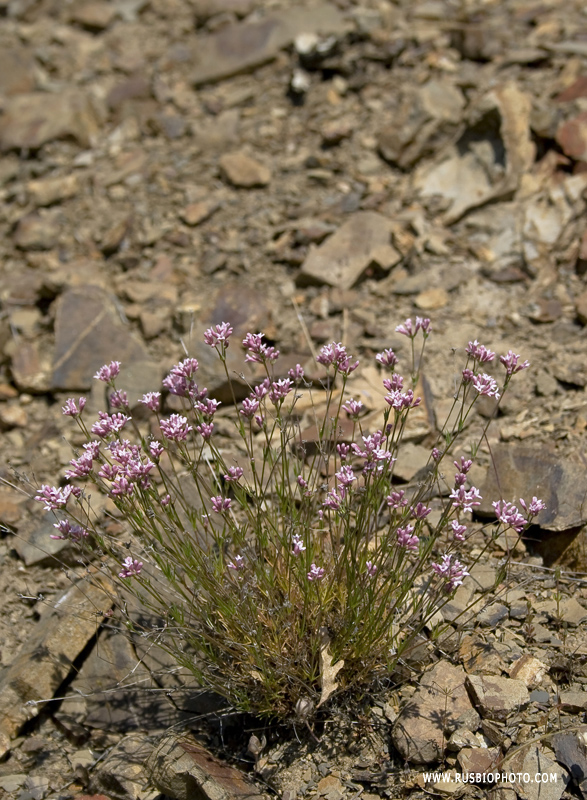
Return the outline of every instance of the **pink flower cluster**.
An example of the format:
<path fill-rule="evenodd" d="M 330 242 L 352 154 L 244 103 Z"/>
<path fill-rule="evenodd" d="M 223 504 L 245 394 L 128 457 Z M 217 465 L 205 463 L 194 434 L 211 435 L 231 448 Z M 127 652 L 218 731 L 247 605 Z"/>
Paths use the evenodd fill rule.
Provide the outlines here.
<path fill-rule="evenodd" d="M 327 367 L 334 366 L 335 371 L 347 376 L 351 374 L 359 365 L 359 361 L 352 362 L 344 346 L 340 343 L 333 342 L 322 347 L 316 359 L 317 362 Z"/>
<path fill-rule="evenodd" d="M 204 334 L 204 342 L 211 347 L 217 347 L 219 344 L 223 351 L 229 346 L 229 338 L 233 331 L 232 327 L 229 323 L 223 322 L 213 328 L 212 327 L 206 330 Z"/>
<path fill-rule="evenodd" d="M 263 333 L 254 334 L 247 333 L 242 343 L 246 351 L 245 361 L 249 362 L 265 364 L 274 364 L 277 360 L 280 354 L 278 350 L 272 346 L 267 345 L 262 342 L 264 335 Z"/>
<path fill-rule="evenodd" d="M 432 570 L 439 576 L 445 579 L 446 583 L 445 590 L 450 592 L 463 583 L 464 578 L 469 575 L 465 567 L 455 558 L 453 562 L 453 555 L 448 554 L 443 556 L 440 564 L 436 563 L 431 563 Z"/>
<path fill-rule="evenodd" d="M 431 331 L 431 321 L 427 318 L 416 317 L 416 321 L 414 324 L 411 318 L 406 319 L 405 322 L 396 327 L 396 332 L 413 339 L 417 334 L 419 330 L 423 331 L 424 338 L 428 337 Z"/>
<path fill-rule="evenodd" d="M 383 470 L 385 466 L 394 462 L 395 460 L 392 455 L 385 447 L 386 442 L 384 434 L 380 429 L 371 435 L 362 435 L 363 443 L 362 447 L 353 442 L 351 446 L 353 453 L 364 460 L 363 472 L 366 473 L 374 471 L 379 472 Z"/>
<path fill-rule="evenodd" d="M 169 374 L 163 381 L 163 387 L 167 389 L 172 394 L 182 397 L 190 398 L 192 400 L 202 400 L 207 394 L 206 388 L 200 391 L 194 378 L 199 367 L 198 361 L 194 358 L 187 358 L 176 365 L 172 368 Z"/>
<path fill-rule="evenodd" d="M 132 556 L 128 556 L 123 562 L 121 571 L 119 573 L 119 577 L 123 578 L 127 578 L 134 577 L 139 575 L 141 571 L 144 563 L 132 558 Z"/>

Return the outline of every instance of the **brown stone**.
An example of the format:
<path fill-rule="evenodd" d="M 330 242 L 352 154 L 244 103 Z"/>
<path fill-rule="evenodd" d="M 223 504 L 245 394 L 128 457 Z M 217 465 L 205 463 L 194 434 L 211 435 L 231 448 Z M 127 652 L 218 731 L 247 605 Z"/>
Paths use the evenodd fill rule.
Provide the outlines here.
<path fill-rule="evenodd" d="M 28 341 L 20 339 L 11 353 L 11 370 L 12 376 L 18 388 L 22 391 L 34 393 L 43 393 L 49 390 L 50 382 L 50 363 L 40 350 L 38 341 Z"/>
<path fill-rule="evenodd" d="M 488 470 L 486 483 L 481 490 L 482 502 L 477 512 L 485 516 L 494 516 L 492 502 L 501 499 L 515 503 L 519 508 L 519 499 L 523 498 L 528 502 L 535 496 L 541 498 L 546 505 L 546 510 L 540 512 L 535 521 L 545 531 L 563 531 L 581 526 L 587 519 L 584 510 L 584 499 L 587 494 L 587 478 L 582 467 L 567 458 L 562 458 L 542 448 L 500 442 L 492 448 L 493 467 Z"/>
<path fill-rule="evenodd" d="M 402 710 L 392 732 L 393 743 L 404 759 L 416 764 L 425 764 L 434 762 L 442 758 L 446 744 L 451 732 L 461 727 L 476 730 L 479 720 L 479 716 L 471 704 L 465 686 L 466 675 L 463 669 L 442 660 L 422 676 L 419 688 Z"/>
<path fill-rule="evenodd" d="M 580 98 L 587 97 L 587 75 L 583 75 L 576 79 L 573 83 L 558 94 L 554 99 L 555 102 L 570 102 Z"/>
<path fill-rule="evenodd" d="M 390 220 L 375 212 L 365 211 L 355 213 L 331 236 L 317 248 L 311 248 L 298 277 L 298 283 L 303 284 L 317 283 L 331 285 L 344 290 L 353 287 L 369 270 L 386 273 L 400 260 L 400 256 L 391 243 L 392 226 Z"/>
<path fill-rule="evenodd" d="M 179 736 L 173 732 L 165 736 L 149 758 L 147 766 L 153 784 L 163 793 L 178 800 L 191 800 L 195 797 L 205 800 L 235 800 L 235 798 L 247 798 L 251 800 L 260 800 L 261 793 L 254 783 L 243 773 L 232 766 L 216 758 L 190 736 Z"/>
<path fill-rule="evenodd" d="M 27 190 L 30 199 L 37 207 L 47 206 L 75 196 L 79 190 L 79 181 L 76 173 L 59 177 L 30 181 L 27 185 Z"/>
<path fill-rule="evenodd" d="M 438 310 L 446 306 L 449 301 L 449 296 L 447 291 L 441 287 L 436 288 L 429 288 L 418 294 L 414 301 L 417 308 L 424 311 Z"/>
<path fill-rule="evenodd" d="M 189 204 L 180 214 L 183 221 L 190 226 L 194 226 L 198 225 L 212 216 L 216 210 L 220 207 L 220 203 L 213 199 L 208 199 Z"/>
<path fill-rule="evenodd" d="M 106 101 L 110 109 L 116 110 L 122 106 L 122 104 L 130 100 L 146 99 L 152 96 L 152 93 L 150 81 L 142 75 L 136 75 L 130 77 L 112 88 L 107 96 Z"/>
<path fill-rule="evenodd" d="M 575 304 L 576 312 L 578 318 L 582 325 L 587 325 L 587 291 L 585 291 L 576 299 Z"/>
<path fill-rule="evenodd" d="M 561 147 L 565 155 L 580 161 L 587 161 L 587 111 L 584 111 L 561 125 L 558 129 L 556 135 L 556 140 Z"/>
<path fill-rule="evenodd" d="M 223 27 L 216 33 L 203 36 L 198 42 L 196 51 L 197 65 L 192 77 L 193 83 L 197 86 L 249 71 L 274 59 L 281 49 L 291 44 L 299 34 L 311 32 L 338 33 L 344 31 L 344 21 L 342 15 L 333 5 L 323 3 L 314 7 L 304 8 L 291 7 L 265 16 L 261 21 L 230 24 Z"/>
<path fill-rule="evenodd" d="M 269 184 L 271 177 L 271 173 L 268 168 L 240 151 L 229 153 L 222 156 L 219 162 L 219 166 L 222 173 L 227 180 L 236 187 L 245 188 L 263 187 Z"/>
<path fill-rule="evenodd" d="M 149 356 L 144 346 L 121 321 L 110 296 L 96 287 L 89 287 L 70 289 L 58 298 L 55 325 L 55 351 L 52 381 L 52 389 L 67 391 L 86 391 L 91 388 L 93 376 L 100 366 L 113 360 L 121 360 L 122 368 L 119 384 L 121 389 L 126 389 L 125 382 L 133 382 L 129 377 L 131 370 L 144 377 L 135 385 L 133 395 L 128 398 L 133 402 L 145 392 L 156 390 L 158 382 L 158 372 L 150 362 Z"/>
<path fill-rule="evenodd" d="M 526 685 L 523 681 L 492 675 L 468 675 L 467 680 L 467 686 L 474 704 L 484 718 L 496 721 L 506 721 L 509 715 L 517 711 L 523 710 L 530 703 L 530 697 Z"/>
<path fill-rule="evenodd" d="M 20 219 L 16 228 L 14 235 L 14 241 L 16 246 L 23 250 L 48 250 L 54 247 L 57 243 L 61 227 L 60 221 L 54 212 L 39 213 L 35 212 Z"/>
<path fill-rule="evenodd" d="M 99 131 L 99 120 L 87 93 L 76 90 L 67 90 L 56 94 L 41 92 L 17 95 L 8 99 L 5 104 L 3 113 L 0 117 L 0 151 L 29 149 L 36 150 L 47 142 L 58 139 L 72 138 L 87 148 Z"/>
<path fill-rule="evenodd" d="M 34 59 L 29 51 L 21 47 L 3 47 L 0 51 L 0 94 L 7 96 L 33 91 L 35 84 L 35 70 Z"/>
<path fill-rule="evenodd" d="M 0 734 L 13 739 L 28 720 L 35 717 L 69 673 L 75 659 L 95 634 L 100 615 L 112 607 L 114 587 L 101 574 L 96 574 L 91 578 L 74 585 L 46 611 L 12 663 L 4 672 L 0 681 Z"/>
<path fill-rule="evenodd" d="M 86 2 L 74 6 L 70 16 L 71 21 L 76 23 L 92 31 L 100 31 L 105 29 L 109 26 L 116 16 L 117 12 L 115 7 L 112 3 L 99 0 L 93 0 Z"/>

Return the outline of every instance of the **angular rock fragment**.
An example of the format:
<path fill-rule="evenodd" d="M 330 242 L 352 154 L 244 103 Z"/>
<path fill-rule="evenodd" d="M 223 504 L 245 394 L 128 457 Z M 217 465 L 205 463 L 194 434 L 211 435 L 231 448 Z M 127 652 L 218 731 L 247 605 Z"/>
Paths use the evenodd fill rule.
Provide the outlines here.
<path fill-rule="evenodd" d="M 432 79 L 422 86 L 417 88 L 407 87 L 404 91 L 400 106 L 393 116 L 393 121 L 381 130 L 378 136 L 379 151 L 386 160 L 397 164 L 403 169 L 409 168 L 421 158 L 432 154 L 454 134 L 461 121 L 465 100 L 463 94 L 453 81 L 445 78 L 440 80 Z"/>
<path fill-rule="evenodd" d="M 484 718 L 497 721 L 505 721 L 511 713 L 522 710 L 529 704 L 530 700 L 527 688 L 523 681 L 492 675 L 468 675 L 467 680 L 467 687 L 475 706 Z"/>
<path fill-rule="evenodd" d="M 557 761 L 566 767 L 570 774 L 573 782 L 577 787 L 583 798 L 587 798 L 587 754 L 585 746 L 585 738 L 587 734 L 587 726 L 572 732 L 564 732 L 556 733 L 550 740 L 550 744 L 554 749 Z"/>
<path fill-rule="evenodd" d="M 343 290 L 349 289 L 357 283 L 370 268 L 377 272 L 386 273 L 400 260 L 401 256 L 391 243 L 392 226 L 390 220 L 377 212 L 363 211 L 354 214 L 331 236 L 320 247 L 311 249 L 298 276 L 298 283 L 303 284 L 315 283 L 333 286 Z"/>
<path fill-rule="evenodd" d="M 178 800 L 191 800 L 196 797 L 202 800 L 234 800 L 234 798 L 246 798 L 250 800 L 260 800 L 261 792 L 245 774 L 216 758 L 190 736 L 179 736 L 173 732 L 162 739 L 149 758 L 147 765 L 153 784 L 163 793 Z"/>
<path fill-rule="evenodd" d="M 583 111 L 575 117 L 562 124 L 558 129 L 556 135 L 556 139 L 564 153 L 568 156 L 576 160 L 587 162 L 587 111 Z"/>
<path fill-rule="evenodd" d="M 113 360 L 122 361 L 120 388 L 127 390 L 132 387 L 133 394 L 128 396 L 133 404 L 145 392 L 155 390 L 159 382 L 159 371 L 152 363 L 144 346 L 121 321 L 109 295 L 96 287 L 68 289 L 57 301 L 55 329 L 55 351 L 52 381 L 52 389 L 67 391 L 86 391 L 91 388 L 93 376 L 100 366 Z"/>
<path fill-rule="evenodd" d="M 12 664 L 4 671 L 0 680 L 0 734 L 10 738 L 16 736 L 24 723 L 37 715 L 44 704 L 52 695 L 68 674 L 75 659 L 94 635 L 101 616 L 112 606 L 114 588 L 104 576 L 95 573 L 92 578 L 74 585 L 44 613 L 32 634 L 22 647 Z"/>
<path fill-rule="evenodd" d="M 89 146 L 93 138 L 99 133 L 100 121 L 87 93 L 76 90 L 67 90 L 58 94 L 40 93 L 21 94 L 8 98 L 4 106 L 4 112 L 0 117 L 0 151 L 29 149 L 36 150 L 47 142 L 58 139 L 73 138 L 83 146 Z"/>
<path fill-rule="evenodd" d="M 468 126 L 457 141 L 431 165 L 424 165 L 415 171 L 414 186 L 424 198 L 441 197 L 446 209 L 444 221 L 449 224 L 459 219 L 469 210 L 495 200 L 506 197 L 517 189 L 522 176 L 529 171 L 534 161 L 535 149 L 530 130 L 531 99 L 512 81 L 490 90 L 472 109 L 468 116 Z"/>
<path fill-rule="evenodd" d="M 416 764 L 432 763 L 442 758 L 446 744 L 451 732 L 461 727 L 475 731 L 479 722 L 479 716 L 472 706 L 465 688 L 466 675 L 463 669 L 442 661 L 422 676 L 421 686 L 402 710 L 392 732 L 392 738 L 394 745 L 405 759 Z"/>
<path fill-rule="evenodd" d="M 240 151 L 236 152 L 228 153 L 222 156 L 219 162 L 220 169 L 224 176 L 232 185 L 242 188 L 248 188 L 263 187 L 269 184 L 271 177 L 271 173 L 269 169 L 244 153 Z"/>
<path fill-rule="evenodd" d="M 503 499 L 519 506 L 520 497 L 529 502 L 533 496 L 539 497 L 546 505 L 546 510 L 540 512 L 534 521 L 545 531 L 562 531 L 583 525 L 587 518 L 587 509 L 583 510 L 587 491 L 587 476 L 584 469 L 572 461 L 536 447 L 502 443 L 492 447 L 493 465 L 487 472 L 487 480 L 481 491 L 483 499 L 477 512 L 485 516 L 495 515 L 491 502 Z"/>
<path fill-rule="evenodd" d="M 324 3 L 308 8 L 298 8 L 294 6 L 268 15 L 258 22 L 243 22 L 225 26 L 216 33 L 202 37 L 198 44 L 197 55 L 197 66 L 192 76 L 192 83 L 197 86 L 249 71 L 274 59 L 281 49 L 291 44 L 297 35 L 308 32 L 340 33 L 345 29 L 345 25 L 342 15 L 334 5 Z"/>
<path fill-rule="evenodd" d="M 506 757 L 500 766 L 500 771 L 516 774 L 516 779 L 512 786 L 520 800 L 559 800 L 570 781 L 570 777 L 566 769 L 553 760 L 538 746 L 532 745 L 527 748 L 519 748 L 510 758 Z M 537 775 L 546 775 L 549 779 L 537 780 L 533 779 Z M 524 779 L 525 774 L 531 776 L 530 782 Z"/>

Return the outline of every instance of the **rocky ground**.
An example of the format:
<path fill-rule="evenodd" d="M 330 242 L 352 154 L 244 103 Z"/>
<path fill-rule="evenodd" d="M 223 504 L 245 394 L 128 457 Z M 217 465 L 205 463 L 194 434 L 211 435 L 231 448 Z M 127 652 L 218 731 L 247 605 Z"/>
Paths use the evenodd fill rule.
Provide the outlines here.
<path fill-rule="evenodd" d="M 113 798 L 189 797 L 185 772 L 197 770 L 209 796 L 278 793 L 288 800 L 454 795 L 514 800 L 586 796 L 587 556 L 585 548 L 587 325 L 587 12 L 581 0 L 417 0 L 352 0 L 294 3 L 275 0 L 0 0 L 0 466 L 4 484 L 0 489 L 0 665 L 0 797 L 68 799 L 94 792 Z M 262 329 L 292 363 L 311 361 L 312 349 L 334 339 L 345 343 L 363 362 L 352 388 L 373 413 L 382 407 L 370 360 L 384 346 L 403 351 L 395 325 L 414 314 L 432 317 L 434 330 L 425 367 L 426 412 L 398 468 L 398 479 L 409 482 L 426 461 L 434 428 L 444 421 L 467 341 L 475 339 L 502 353 L 512 349 L 533 363 L 511 386 L 478 457 L 478 486 L 492 460 L 511 499 L 538 493 L 549 506 L 531 536 L 517 547 L 510 577 L 494 588 L 504 553 L 499 542 L 442 613 L 455 629 L 439 650 L 423 645 L 399 688 L 384 687 L 354 719 L 335 706 L 322 722 L 320 745 L 304 729 L 271 728 L 261 753 L 247 752 L 248 737 L 261 729 L 225 714 L 208 699 L 185 692 L 182 675 L 138 640 L 131 644 L 111 620 L 107 593 L 81 575 L 75 552 L 49 536 L 52 527 L 30 495 L 40 483 L 57 483 L 77 441 L 60 408 L 71 394 L 88 393 L 92 410 L 104 405 L 92 375 L 105 361 L 123 361 L 125 387 L 134 398 L 159 387 L 164 372 L 188 350 L 201 361 L 206 383 L 221 400 L 227 391 L 223 378 L 202 348 L 201 333 L 209 324 L 230 319 L 238 333 Z M 519 781 L 501 787 L 447 784 L 423 773 L 440 765 L 441 772 L 548 772 L 558 777 L 545 785 Z M 249 776 L 207 760 L 195 741 L 175 734 L 187 728 Z M 488 402 L 469 426 L 471 441 L 495 410 Z M 498 495 L 493 466 L 485 481 L 486 502 Z M 474 613 L 458 616 L 473 601 Z"/>

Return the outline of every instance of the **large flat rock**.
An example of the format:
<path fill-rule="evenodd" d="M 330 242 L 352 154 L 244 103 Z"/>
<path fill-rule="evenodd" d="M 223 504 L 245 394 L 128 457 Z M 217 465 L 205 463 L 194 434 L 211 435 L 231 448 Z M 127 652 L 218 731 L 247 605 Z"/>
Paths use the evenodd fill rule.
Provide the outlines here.
<path fill-rule="evenodd" d="M 36 150 L 46 143 L 56 139 L 73 138 L 82 146 L 90 146 L 92 139 L 99 133 L 99 118 L 87 94 L 76 90 L 69 90 L 58 94 L 39 92 L 16 95 L 7 99 L 4 106 L 4 112 L 0 117 L 0 151 L 29 149 Z"/>
<path fill-rule="evenodd" d="M 112 605 L 114 588 L 103 576 L 95 575 L 92 581 L 85 580 L 73 586 L 48 609 L 39 621 L 35 630 L 24 644 L 12 664 L 4 670 L 0 678 L 0 753 L 2 753 L 2 743 L 14 738 L 26 722 L 37 715 L 47 700 L 53 697 L 54 693 L 72 669 L 74 661 L 95 634 L 99 619 Z"/>
<path fill-rule="evenodd" d="M 492 502 L 502 499 L 519 505 L 520 497 L 529 502 L 534 495 L 543 500 L 547 507 L 535 520 L 542 529 L 549 531 L 563 531 L 581 526 L 587 519 L 585 500 L 587 496 L 587 475 L 582 467 L 568 459 L 562 458 L 541 448 L 508 443 L 499 444 L 492 448 L 493 463 L 488 470 L 486 482 L 481 491 L 483 499 L 477 513 L 494 517 Z"/>
<path fill-rule="evenodd" d="M 404 759 L 408 760 L 413 764 L 423 764 L 432 763 L 441 759 L 450 734 L 455 730 L 463 727 L 475 732 L 479 721 L 479 716 L 472 705 L 465 687 L 466 675 L 462 667 L 454 666 L 444 660 L 437 664 L 422 677 L 419 688 L 402 710 L 392 731 L 392 742 Z"/>
<path fill-rule="evenodd" d="M 372 211 L 362 211 L 354 214 L 342 224 L 340 228 L 321 245 L 317 248 L 311 249 L 303 265 L 298 278 L 299 284 L 325 284 L 345 290 L 355 285 L 370 268 L 383 272 L 388 271 L 402 258 L 391 243 L 392 225 L 391 221 L 382 215 Z"/>
<path fill-rule="evenodd" d="M 341 13 L 332 5 L 325 3 L 309 8 L 299 8 L 293 7 L 270 14 L 258 22 L 245 22 L 226 25 L 216 33 L 202 37 L 198 44 L 196 69 L 192 75 L 192 83 L 197 86 L 203 84 L 218 81 L 253 69 L 274 59 L 281 49 L 290 45 L 300 33 L 321 33 L 328 34 L 342 32 L 346 27 Z"/>
<path fill-rule="evenodd" d="M 91 388 L 93 375 L 104 364 L 116 359 L 122 363 L 122 371 L 118 385 L 129 392 L 129 399 L 133 404 L 144 392 L 156 390 L 159 386 L 159 371 L 152 362 L 144 345 L 121 320 L 110 295 L 97 287 L 89 286 L 67 290 L 57 301 L 55 329 L 55 351 L 51 389 L 63 391 L 86 391 Z"/>

